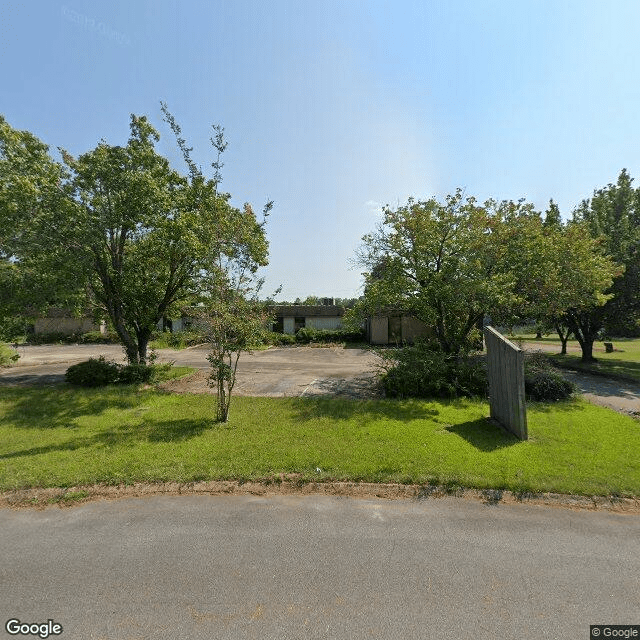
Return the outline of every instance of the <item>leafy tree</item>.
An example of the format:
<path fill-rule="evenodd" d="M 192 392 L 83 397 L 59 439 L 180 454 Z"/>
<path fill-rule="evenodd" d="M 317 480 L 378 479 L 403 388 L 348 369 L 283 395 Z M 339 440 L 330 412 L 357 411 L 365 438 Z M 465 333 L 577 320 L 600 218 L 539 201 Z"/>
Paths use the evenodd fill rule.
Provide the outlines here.
<path fill-rule="evenodd" d="M 581 346 L 583 362 L 593 361 L 593 343 L 597 336 L 597 331 L 591 319 L 601 317 L 603 307 L 612 296 L 609 292 L 614 278 L 621 272 L 620 265 L 615 264 L 605 253 L 602 241 L 591 237 L 585 223 L 571 222 L 563 226 L 559 226 L 549 230 L 548 243 L 550 249 L 549 274 L 552 287 L 544 294 L 538 296 L 538 303 L 544 305 L 542 316 L 547 323 L 553 326 L 561 339 L 562 353 L 566 353 L 566 346 L 569 336 L 573 333 Z"/>
<path fill-rule="evenodd" d="M 230 195 L 218 193 L 220 155 L 226 146 L 219 126 L 212 140 L 218 151 L 213 180 L 205 178 L 192 161 L 175 122 L 163 104 L 165 118 L 175 132 L 190 172 L 187 178 L 171 168 L 154 147 L 160 136 L 145 117 L 131 116 L 129 140 L 125 146 L 112 146 L 102 142 L 94 149 L 76 158 L 62 150 L 64 164 L 50 158 L 47 147 L 31 134 L 14 130 L 2 119 L 0 133 L 1 164 L 0 211 L 12 230 L 0 236 L 0 251 L 15 258 L 27 273 L 41 274 L 39 289 L 50 297 L 68 292 L 68 283 L 73 283 L 72 293 L 81 285 L 91 303 L 108 316 L 124 347 L 129 363 L 146 363 L 148 341 L 159 320 L 202 296 L 207 273 L 224 268 L 225 260 L 240 261 L 254 270 L 267 262 L 267 244 L 262 226 L 248 203 L 241 210 L 230 205 Z"/>
<path fill-rule="evenodd" d="M 601 292 L 611 281 L 611 262 L 595 251 L 595 242 L 579 244 L 585 231 L 576 224 L 566 231 L 551 221 L 554 217 L 547 215 L 545 222 L 532 206 L 523 200 L 517 202 L 488 200 L 481 206 L 472 198 L 465 199 L 459 190 L 442 204 L 433 199 L 423 202 L 411 201 L 394 211 L 385 207 L 383 221 L 375 233 L 366 235 L 358 255 L 358 263 L 369 269 L 365 274 L 365 294 L 350 317 L 376 314 L 390 308 L 410 313 L 433 327 L 438 344 L 443 352 L 453 355 L 472 347 L 485 315 L 506 325 L 523 318 L 559 316 L 571 307 L 576 313 L 606 301 Z"/>
<path fill-rule="evenodd" d="M 385 207 L 383 220 L 376 232 L 365 236 L 356 261 L 369 270 L 365 274 L 365 294 L 350 314 L 351 318 L 379 313 L 390 308 L 410 313 L 433 327 L 442 352 L 453 354 L 470 347 L 476 342 L 485 314 L 509 309 L 515 311 L 522 302 L 518 294 L 512 261 L 526 262 L 526 256 L 515 251 L 514 240 L 521 240 L 521 230 L 528 225 L 533 214 L 532 207 L 522 201 L 517 203 L 489 201 L 480 207 L 473 198 L 465 199 L 460 189 L 442 204 L 434 199 L 420 202 L 410 199 L 406 205 L 395 210 Z"/>
<path fill-rule="evenodd" d="M 606 251 L 618 263 L 624 267 L 617 275 L 610 290 L 611 298 L 603 308 L 587 317 L 582 317 L 582 321 L 588 329 L 596 333 L 604 328 L 609 335 L 631 336 L 640 335 L 640 189 L 634 190 L 632 186 L 633 180 L 624 168 L 619 175 L 616 183 L 595 191 L 591 199 L 584 200 L 574 212 L 574 219 L 582 221 L 588 226 L 593 237 L 600 238 Z"/>
<path fill-rule="evenodd" d="M 238 362 L 243 351 L 251 352 L 252 348 L 263 342 L 273 317 L 267 305 L 258 301 L 257 295 L 262 282 L 255 283 L 243 276 L 233 278 L 226 274 L 219 274 L 219 278 L 212 284 L 210 301 L 201 317 L 206 327 L 206 334 L 210 347 L 210 351 L 207 357 L 212 369 L 208 382 L 216 391 L 216 421 L 227 423 L 233 389 L 235 385 Z"/>

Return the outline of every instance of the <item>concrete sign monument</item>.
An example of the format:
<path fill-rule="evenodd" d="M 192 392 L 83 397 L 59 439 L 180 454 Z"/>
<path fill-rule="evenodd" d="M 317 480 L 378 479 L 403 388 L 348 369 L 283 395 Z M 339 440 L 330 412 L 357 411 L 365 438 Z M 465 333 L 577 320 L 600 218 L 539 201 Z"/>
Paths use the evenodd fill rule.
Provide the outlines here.
<path fill-rule="evenodd" d="M 524 375 L 524 352 L 489 325 L 483 330 L 487 352 L 487 365 L 489 386 L 490 416 L 515 435 L 522 440 L 528 440 L 525 396 Z"/>

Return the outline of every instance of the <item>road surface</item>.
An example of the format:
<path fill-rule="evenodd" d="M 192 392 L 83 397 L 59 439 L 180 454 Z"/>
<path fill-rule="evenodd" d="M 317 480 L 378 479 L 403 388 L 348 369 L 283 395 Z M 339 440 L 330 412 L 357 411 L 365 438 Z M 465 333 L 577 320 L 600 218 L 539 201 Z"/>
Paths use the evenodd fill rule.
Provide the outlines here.
<path fill-rule="evenodd" d="M 243 639 L 382 638 L 386 640 L 435 639 L 589 639 L 589 624 L 640 624 L 640 516 L 518 505 L 489 506 L 463 499 L 385 500 L 306 496 L 241 497 L 177 496 L 94 502 L 67 509 L 0 510 L 1 541 L 0 608 L 5 621 L 14 618 L 26 623 L 52 620 L 63 627 L 63 640 Z"/>

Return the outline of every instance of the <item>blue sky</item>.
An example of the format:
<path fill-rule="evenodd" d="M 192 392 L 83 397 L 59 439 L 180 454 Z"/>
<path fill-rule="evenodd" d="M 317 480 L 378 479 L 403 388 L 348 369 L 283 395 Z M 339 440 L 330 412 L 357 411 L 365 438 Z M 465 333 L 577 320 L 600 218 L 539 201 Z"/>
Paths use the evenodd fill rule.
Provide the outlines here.
<path fill-rule="evenodd" d="M 54 148 L 61 145 L 76 155 L 90 149 L 102 138 L 113 145 L 126 143 L 130 113 L 147 114 L 162 134 L 159 150 L 183 169 L 171 133 L 161 119 L 160 100 L 167 101 L 199 163 L 206 167 L 215 158 L 209 143 L 212 122 L 224 126 L 228 142 L 222 185 L 238 206 L 248 200 L 258 211 L 269 198 L 276 202 L 269 222 L 270 256 L 265 294 L 283 284 L 281 300 L 310 295 L 348 297 L 360 294 L 361 274 L 348 263 L 363 235 L 376 227 L 381 205 L 404 203 L 408 197 L 443 197 L 459 186 L 480 200 L 526 198 L 542 210 L 553 197 L 565 216 L 593 190 L 614 181 L 623 166 L 636 178 L 640 175 L 640 38 L 640 3 L 633 1 L 389 1 L 166 1 L 158 0 L 31 2 L 6 1 L 0 5 L 0 111 L 14 127 L 30 130 Z"/>

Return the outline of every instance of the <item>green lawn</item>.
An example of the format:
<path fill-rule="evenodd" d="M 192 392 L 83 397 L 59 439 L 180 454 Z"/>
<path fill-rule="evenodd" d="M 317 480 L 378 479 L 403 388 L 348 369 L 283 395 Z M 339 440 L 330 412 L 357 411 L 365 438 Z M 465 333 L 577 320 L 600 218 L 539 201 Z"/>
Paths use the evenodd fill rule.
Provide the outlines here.
<path fill-rule="evenodd" d="M 305 479 L 454 484 L 469 487 L 601 495 L 640 495 L 640 464 L 634 452 L 640 451 L 640 425 L 632 419 L 581 401 L 529 407 L 529 442 L 519 442 L 485 420 L 489 406 L 483 401 L 357 401 L 329 398 L 282 399 L 270 398 L 234 398 L 229 424 L 213 423 L 213 396 L 164 394 L 155 390 L 126 387 L 85 390 L 64 386 L 44 389 L 0 388 L 0 490 L 34 487 L 67 487 L 104 482 L 114 484 L 138 482 L 273 478 L 277 473 L 300 473 Z"/>
<path fill-rule="evenodd" d="M 590 364 L 581 363 L 581 351 L 560 355 L 561 342 L 557 336 L 550 335 L 540 340 L 535 340 L 534 334 L 529 335 L 509 336 L 511 340 L 518 339 L 528 343 L 536 343 L 542 345 L 557 344 L 558 348 L 557 354 L 550 354 L 551 358 L 560 366 L 571 369 L 621 379 L 628 379 L 640 382 L 640 338 L 617 338 L 610 340 L 613 344 L 615 350 L 611 353 L 606 353 L 603 342 L 595 342 L 593 354 L 597 362 Z M 570 340 L 567 345 L 579 347 L 576 340 Z"/>

